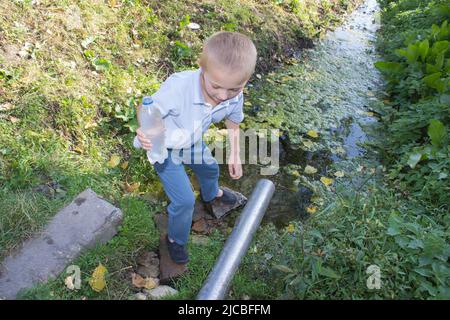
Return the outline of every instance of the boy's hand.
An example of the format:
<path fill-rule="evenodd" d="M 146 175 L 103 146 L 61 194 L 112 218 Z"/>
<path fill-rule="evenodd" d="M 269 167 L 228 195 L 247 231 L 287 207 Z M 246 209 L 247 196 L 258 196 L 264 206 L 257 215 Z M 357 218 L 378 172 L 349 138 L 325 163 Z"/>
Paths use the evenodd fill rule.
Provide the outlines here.
<path fill-rule="evenodd" d="M 230 157 L 228 165 L 229 173 L 231 178 L 236 180 L 242 177 L 243 173 L 241 161 L 239 155 L 235 155 L 231 157 Z"/>
<path fill-rule="evenodd" d="M 139 127 L 136 131 L 138 139 L 142 146 L 144 150 L 150 151 L 152 146 L 151 142 L 145 135 Z"/>

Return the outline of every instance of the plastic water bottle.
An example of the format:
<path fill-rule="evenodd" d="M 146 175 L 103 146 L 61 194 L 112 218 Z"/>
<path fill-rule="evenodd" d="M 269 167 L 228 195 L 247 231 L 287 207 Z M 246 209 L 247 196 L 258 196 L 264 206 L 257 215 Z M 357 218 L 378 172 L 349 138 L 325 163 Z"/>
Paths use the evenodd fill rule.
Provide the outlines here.
<path fill-rule="evenodd" d="M 147 156 L 150 162 L 153 164 L 156 162 L 163 163 L 168 156 L 168 152 L 165 143 L 165 129 L 164 124 L 161 113 L 158 109 L 153 107 L 153 101 L 151 97 L 144 97 L 142 101 L 142 107 L 140 115 L 141 125 L 141 129 L 147 138 L 151 141 L 152 147 L 150 151 L 147 151 Z"/>

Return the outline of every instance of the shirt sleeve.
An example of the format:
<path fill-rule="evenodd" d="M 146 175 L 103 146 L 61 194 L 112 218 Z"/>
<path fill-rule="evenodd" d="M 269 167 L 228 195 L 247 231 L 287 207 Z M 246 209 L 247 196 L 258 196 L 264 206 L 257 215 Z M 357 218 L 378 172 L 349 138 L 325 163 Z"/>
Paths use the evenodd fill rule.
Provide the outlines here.
<path fill-rule="evenodd" d="M 242 92 L 239 96 L 239 98 L 238 102 L 234 107 L 230 114 L 227 117 L 227 119 L 235 123 L 240 123 L 242 122 L 244 118 L 243 107 L 244 98 Z"/>
<path fill-rule="evenodd" d="M 175 91 L 175 78 L 171 76 L 165 80 L 158 90 L 151 96 L 155 107 L 158 108 L 163 118 L 167 117 L 169 115 L 176 113 L 175 107 L 175 102 L 177 98 Z"/>

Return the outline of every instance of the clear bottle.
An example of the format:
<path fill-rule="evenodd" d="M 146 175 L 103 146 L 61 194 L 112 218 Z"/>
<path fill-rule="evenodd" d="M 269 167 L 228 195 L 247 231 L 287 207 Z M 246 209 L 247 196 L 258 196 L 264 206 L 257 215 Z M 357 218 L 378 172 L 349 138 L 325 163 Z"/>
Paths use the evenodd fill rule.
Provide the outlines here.
<path fill-rule="evenodd" d="M 140 114 L 141 125 L 141 129 L 147 138 L 151 141 L 152 147 L 150 151 L 147 151 L 147 156 L 150 162 L 153 164 L 156 162 L 163 163 L 168 156 L 168 152 L 165 143 L 165 131 L 164 122 L 161 114 L 158 108 L 154 107 L 152 98 L 148 96 L 143 98 L 142 102 L 142 106 Z"/>

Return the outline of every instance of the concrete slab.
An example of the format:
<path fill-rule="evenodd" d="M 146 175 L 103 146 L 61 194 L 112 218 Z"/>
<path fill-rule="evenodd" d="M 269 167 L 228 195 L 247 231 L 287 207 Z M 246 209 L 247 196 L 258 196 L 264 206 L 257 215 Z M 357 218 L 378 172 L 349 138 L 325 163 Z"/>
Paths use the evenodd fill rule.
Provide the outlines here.
<path fill-rule="evenodd" d="M 31 287 L 41 282 L 45 282 L 53 277 L 57 277 L 73 259 L 77 257 L 83 250 L 108 241 L 117 233 L 117 227 L 122 221 L 122 214 L 121 210 L 99 197 L 90 188 L 77 195 L 73 202 L 58 212 L 44 230 L 39 234 L 25 242 L 20 249 L 3 261 L 0 267 L 0 299 L 15 299 L 19 290 Z"/>

